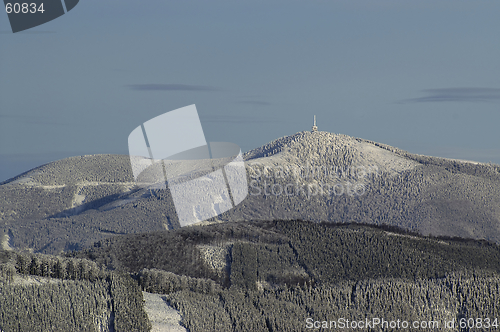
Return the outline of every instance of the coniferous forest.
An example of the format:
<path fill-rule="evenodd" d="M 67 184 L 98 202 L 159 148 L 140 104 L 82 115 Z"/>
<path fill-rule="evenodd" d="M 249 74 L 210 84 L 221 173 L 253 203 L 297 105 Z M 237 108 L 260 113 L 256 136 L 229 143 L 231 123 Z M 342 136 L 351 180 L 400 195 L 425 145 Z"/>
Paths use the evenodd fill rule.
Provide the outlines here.
<path fill-rule="evenodd" d="M 154 233 L 118 236 L 96 243 L 92 249 L 71 252 L 58 256 L 3 250 L 1 254 L 0 328 L 4 331 L 148 331 L 151 327 L 144 309 L 142 291 L 166 295 L 167 303 L 180 312 L 182 325 L 190 331 L 308 331 L 313 323 L 343 319 L 359 321 L 378 317 L 390 320 L 440 322 L 439 330 L 445 330 L 444 321 L 466 322 L 469 318 L 490 319 L 492 323 L 500 316 L 500 246 L 486 241 L 457 238 L 425 237 L 390 226 L 353 224 L 315 223 L 297 220 L 215 224 Z M 475 330 L 470 324 L 461 330 Z M 388 330 L 376 325 L 372 330 Z"/>

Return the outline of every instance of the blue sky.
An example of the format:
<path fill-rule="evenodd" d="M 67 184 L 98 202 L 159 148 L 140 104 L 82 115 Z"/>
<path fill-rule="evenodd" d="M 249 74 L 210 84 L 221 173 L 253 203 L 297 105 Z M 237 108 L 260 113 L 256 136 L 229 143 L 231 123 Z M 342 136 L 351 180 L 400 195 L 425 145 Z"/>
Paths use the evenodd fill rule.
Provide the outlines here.
<path fill-rule="evenodd" d="M 313 115 L 317 115 L 319 129 L 381 142 L 416 153 L 500 164 L 500 26 L 498 1 L 425 0 L 309 1 L 178 1 L 82 0 L 72 11 L 53 21 L 26 31 L 12 34 L 6 13 L 0 15 L 0 182 L 45 162 L 77 155 L 107 153 L 127 154 L 127 136 L 138 125 L 158 115 L 187 105 L 196 104 L 207 141 L 232 141 L 246 151 L 283 136 L 310 129 Z"/>

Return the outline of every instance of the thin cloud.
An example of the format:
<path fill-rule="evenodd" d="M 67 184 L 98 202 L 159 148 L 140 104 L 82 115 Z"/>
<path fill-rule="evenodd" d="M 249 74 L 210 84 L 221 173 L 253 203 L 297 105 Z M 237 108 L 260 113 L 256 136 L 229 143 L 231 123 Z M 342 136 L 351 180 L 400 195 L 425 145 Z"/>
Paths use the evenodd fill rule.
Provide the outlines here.
<path fill-rule="evenodd" d="M 271 103 L 263 101 L 238 101 L 235 103 L 242 104 L 250 105 L 261 106 L 267 106 L 271 105 Z"/>
<path fill-rule="evenodd" d="M 433 102 L 496 102 L 500 101 L 500 89 L 496 88 L 477 88 L 466 87 L 462 88 L 451 88 L 431 89 L 421 90 L 429 95 L 422 97 L 403 100 L 399 103 L 410 103 Z"/>
<path fill-rule="evenodd" d="M 206 122 L 229 123 L 259 123 L 280 122 L 284 122 L 283 120 L 275 118 L 263 118 L 244 116 L 221 115 L 212 115 L 208 116 L 207 115 L 199 117 L 202 122 Z"/>
<path fill-rule="evenodd" d="M 127 86 L 133 90 L 140 91 L 204 91 L 208 92 L 215 91 L 222 91 L 219 89 L 214 87 L 198 85 L 174 84 L 133 84 Z"/>

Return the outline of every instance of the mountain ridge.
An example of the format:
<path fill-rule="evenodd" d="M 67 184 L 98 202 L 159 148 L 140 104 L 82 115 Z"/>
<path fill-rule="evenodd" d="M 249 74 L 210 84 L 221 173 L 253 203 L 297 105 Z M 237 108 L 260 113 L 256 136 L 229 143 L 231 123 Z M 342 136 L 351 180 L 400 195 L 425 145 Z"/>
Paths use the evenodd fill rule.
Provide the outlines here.
<path fill-rule="evenodd" d="M 274 140 L 244 154 L 250 193 L 240 205 L 206 222 L 217 222 L 278 219 L 387 224 L 428 235 L 454 236 L 500 242 L 500 166 L 413 154 L 395 147 L 359 138 L 325 132 L 300 132 Z M 64 159 L 40 166 L 1 183 L 0 188 L 0 229 L 9 234 L 11 244 L 17 248 L 28 248 L 49 253 L 92 245 L 96 241 L 117 234 L 139 233 L 178 228 L 177 216 L 169 190 L 150 189 L 137 186 L 133 179 L 128 155 L 88 155 Z"/>
<path fill-rule="evenodd" d="M 128 155 L 110 154 L 94 154 L 90 155 L 74 156 L 41 165 L 1 182 L 0 185 L 23 183 L 33 185 L 37 182 L 43 185 L 62 185 L 61 181 L 68 178 L 70 173 L 75 170 L 68 184 L 87 181 L 99 183 L 103 182 L 116 183 L 134 183 Z M 500 174 L 500 165 L 473 161 L 415 154 L 402 149 L 385 144 L 365 139 L 353 137 L 343 134 L 335 134 L 323 131 L 314 132 L 302 131 L 288 136 L 284 136 L 256 148 L 243 153 L 243 160 L 248 161 L 268 157 L 276 157 L 284 152 L 298 152 L 297 144 L 319 137 L 334 143 L 340 143 L 335 148 L 340 149 L 347 147 L 353 148 L 355 143 L 366 143 L 395 154 L 402 157 L 417 161 L 424 159 L 442 162 L 471 164 L 496 168 Z M 121 168 L 108 168 L 108 171 L 114 170 L 110 173 L 102 173 L 99 165 L 105 162 Z M 55 177 L 56 169 L 62 168 L 67 172 L 61 172 Z M 36 179 L 35 183 L 29 183 L 32 176 Z M 324 142 L 318 142 L 317 146 L 325 145 Z M 74 169 L 77 166 L 85 169 Z M 85 174 L 82 170 L 90 172 Z M 63 168 L 68 165 L 68 169 Z"/>

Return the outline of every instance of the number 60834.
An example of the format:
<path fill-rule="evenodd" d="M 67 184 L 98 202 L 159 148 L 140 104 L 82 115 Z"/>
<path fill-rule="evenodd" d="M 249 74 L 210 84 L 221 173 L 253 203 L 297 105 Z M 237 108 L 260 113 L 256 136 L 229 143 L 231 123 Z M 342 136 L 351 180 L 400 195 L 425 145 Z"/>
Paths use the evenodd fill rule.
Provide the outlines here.
<path fill-rule="evenodd" d="M 20 13 L 35 13 L 39 12 L 42 13 L 45 11 L 43 7 L 43 3 L 41 3 L 37 8 L 37 4 L 35 3 L 27 4 L 29 3 L 7 3 L 6 6 L 6 11 L 8 14 L 13 13 L 17 14 Z"/>

